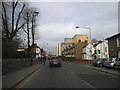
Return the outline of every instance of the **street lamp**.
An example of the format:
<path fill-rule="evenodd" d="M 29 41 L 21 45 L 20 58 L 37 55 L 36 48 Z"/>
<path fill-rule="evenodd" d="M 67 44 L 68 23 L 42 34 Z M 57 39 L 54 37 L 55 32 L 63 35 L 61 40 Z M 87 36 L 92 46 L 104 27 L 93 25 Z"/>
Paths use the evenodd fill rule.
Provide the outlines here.
<path fill-rule="evenodd" d="M 90 54 L 92 60 L 92 49 L 91 44 L 92 46 L 91 34 L 91 28 L 86 27 L 82 27 L 76 26 L 76 28 L 82 28 L 90 30 L 89 31 L 90 36 L 89 34 L 90 38 Z"/>

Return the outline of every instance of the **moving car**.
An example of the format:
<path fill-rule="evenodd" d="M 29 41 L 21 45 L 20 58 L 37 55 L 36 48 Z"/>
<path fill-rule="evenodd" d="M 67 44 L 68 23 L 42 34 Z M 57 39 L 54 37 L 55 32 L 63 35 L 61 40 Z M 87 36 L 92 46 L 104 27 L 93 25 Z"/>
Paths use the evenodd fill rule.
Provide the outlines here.
<path fill-rule="evenodd" d="M 52 66 L 60 66 L 61 68 L 61 65 L 62 59 L 58 57 L 52 57 L 51 59 L 50 57 L 49 64 L 50 68 Z"/>
<path fill-rule="evenodd" d="M 114 69 L 118 69 L 120 65 L 120 58 L 110 58 L 104 62 L 104 66 L 106 67 L 110 67 Z"/>
<path fill-rule="evenodd" d="M 103 63 L 108 59 L 106 58 L 100 58 L 102 59 L 97 59 L 93 61 L 95 62 L 91 63 L 95 66 L 103 67 L 104 66 Z"/>

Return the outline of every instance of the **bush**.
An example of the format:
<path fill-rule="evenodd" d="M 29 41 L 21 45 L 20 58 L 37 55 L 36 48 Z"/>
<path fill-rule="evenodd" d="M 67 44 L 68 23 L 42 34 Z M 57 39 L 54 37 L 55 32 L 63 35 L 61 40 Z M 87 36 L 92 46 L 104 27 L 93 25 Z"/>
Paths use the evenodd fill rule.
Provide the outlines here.
<path fill-rule="evenodd" d="M 8 39 L 2 38 L 2 58 L 11 58 L 15 57 L 15 54 L 16 56 L 18 45 L 17 47 L 17 42 L 6 40 Z"/>
<path fill-rule="evenodd" d="M 29 58 L 30 56 L 30 54 L 26 52 L 22 51 L 21 52 L 17 52 L 15 58 Z"/>

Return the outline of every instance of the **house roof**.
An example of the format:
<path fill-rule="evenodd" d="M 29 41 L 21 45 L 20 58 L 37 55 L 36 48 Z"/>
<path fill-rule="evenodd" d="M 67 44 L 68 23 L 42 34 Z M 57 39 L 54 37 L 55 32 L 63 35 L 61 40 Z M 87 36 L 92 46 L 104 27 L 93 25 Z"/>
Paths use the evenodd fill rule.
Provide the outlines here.
<path fill-rule="evenodd" d="M 105 39 L 106 40 L 108 40 L 115 37 L 120 37 L 120 33 L 119 33 L 117 34 L 116 34 L 112 36 Z"/>
<path fill-rule="evenodd" d="M 99 41 L 96 43 L 92 45 L 95 47 L 104 41 L 99 40 L 101 41 Z"/>

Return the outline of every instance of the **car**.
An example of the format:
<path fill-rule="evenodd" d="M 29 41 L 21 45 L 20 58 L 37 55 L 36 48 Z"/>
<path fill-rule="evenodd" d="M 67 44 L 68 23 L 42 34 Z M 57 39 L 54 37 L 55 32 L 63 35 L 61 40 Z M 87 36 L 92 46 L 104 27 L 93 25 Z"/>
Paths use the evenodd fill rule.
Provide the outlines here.
<path fill-rule="evenodd" d="M 62 59 L 58 57 L 52 57 L 51 59 L 50 57 L 49 63 L 49 67 L 53 66 L 57 66 L 61 67 L 61 65 Z"/>
<path fill-rule="evenodd" d="M 104 62 L 104 66 L 107 67 L 113 68 L 114 69 L 118 69 L 120 65 L 120 58 L 110 58 Z"/>
<path fill-rule="evenodd" d="M 119 62 L 118 60 L 114 69 L 118 70 L 119 69 L 120 71 L 120 59 Z"/>
<path fill-rule="evenodd" d="M 103 63 L 108 59 L 106 58 L 98 58 L 100 59 L 95 59 L 93 63 L 91 63 L 95 66 L 102 67 L 104 66 Z"/>
<path fill-rule="evenodd" d="M 93 61 L 92 65 L 95 66 L 97 66 L 97 63 L 100 59 L 101 58 L 97 59 L 93 60 Z"/>

